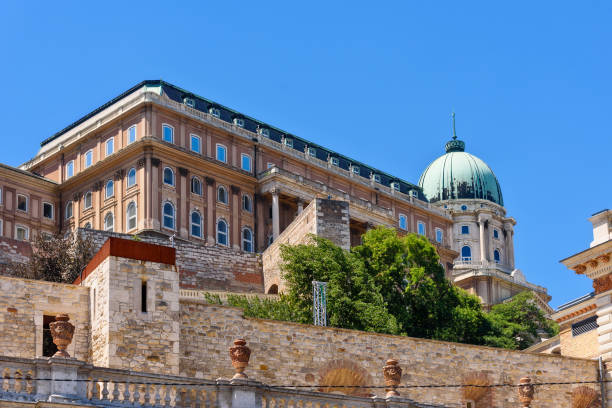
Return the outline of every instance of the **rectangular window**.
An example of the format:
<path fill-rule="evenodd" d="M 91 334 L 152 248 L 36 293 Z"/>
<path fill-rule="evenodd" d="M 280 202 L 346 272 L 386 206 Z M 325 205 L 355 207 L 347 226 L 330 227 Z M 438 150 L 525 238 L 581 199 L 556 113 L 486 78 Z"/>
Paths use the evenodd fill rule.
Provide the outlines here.
<path fill-rule="evenodd" d="M 190 147 L 191 151 L 201 154 L 201 140 L 199 136 L 192 134 L 190 136 Z"/>
<path fill-rule="evenodd" d="M 334 166 L 339 166 L 339 159 L 336 157 L 332 157 L 331 160 L 331 164 Z"/>
<path fill-rule="evenodd" d="M 17 225 L 16 228 L 15 238 L 18 240 L 22 241 L 26 241 L 28 238 L 29 232 L 28 228 L 23 226 Z"/>
<path fill-rule="evenodd" d="M 213 116 L 217 118 L 220 118 L 220 110 L 217 108 L 212 107 L 209 109 L 209 113 Z"/>
<path fill-rule="evenodd" d="M 461 228 L 461 234 L 465 235 L 470 233 L 469 230 L 469 226 L 465 225 L 462 225 Z"/>
<path fill-rule="evenodd" d="M 426 230 L 425 225 L 424 223 L 419 221 L 418 224 L 418 234 L 422 235 L 426 235 Z"/>
<path fill-rule="evenodd" d="M 269 138 L 270 136 L 270 134 L 269 129 L 265 128 L 259 128 L 258 130 L 259 134 L 265 137 Z"/>
<path fill-rule="evenodd" d="M 251 172 L 251 158 L 250 156 L 246 154 L 242 154 L 241 157 L 241 166 L 242 170 L 249 172 Z"/>
<path fill-rule="evenodd" d="M 142 281 L 141 288 L 141 312 L 143 313 L 147 313 L 147 283 L 146 281 Z"/>
<path fill-rule="evenodd" d="M 19 194 L 17 196 L 17 209 L 21 211 L 27 212 L 28 210 L 28 200 L 27 196 Z"/>
<path fill-rule="evenodd" d="M 402 215 L 399 216 L 399 227 L 404 230 L 407 230 L 407 220 L 406 216 L 402 214 Z"/>
<path fill-rule="evenodd" d="M 163 140 L 169 143 L 174 143 L 174 128 L 171 126 L 163 123 L 162 128 L 162 136 Z"/>
<path fill-rule="evenodd" d="M 132 143 L 136 141 L 136 127 L 135 125 L 128 128 L 128 144 Z"/>
<path fill-rule="evenodd" d="M 49 219 L 53 219 L 53 204 L 45 202 L 44 204 L 43 202 L 43 217 Z"/>
<path fill-rule="evenodd" d="M 440 228 L 436 228 L 435 232 L 436 238 L 436 242 L 440 243 L 441 245 L 443 242 L 443 232 Z"/>
<path fill-rule="evenodd" d="M 585 333 L 589 331 L 597 329 L 599 327 L 597 323 L 597 316 L 593 316 L 573 324 L 572 325 L 572 335 L 575 336 Z"/>
<path fill-rule="evenodd" d="M 85 168 L 86 168 L 90 167 L 93 163 L 93 152 L 94 151 L 90 150 L 85 153 Z"/>
<path fill-rule="evenodd" d="M 316 158 L 316 149 L 312 147 L 308 147 L 308 155 L 311 157 Z"/>
<path fill-rule="evenodd" d="M 373 180 L 378 183 L 381 183 L 381 176 L 377 174 L 374 174 L 373 176 Z"/>
<path fill-rule="evenodd" d="M 51 333 L 49 324 L 55 321 L 55 316 L 43 315 L 43 338 L 42 351 L 43 357 L 50 357 L 54 355 L 58 351 L 57 346 L 53 343 L 53 339 Z"/>
<path fill-rule="evenodd" d="M 234 124 L 240 127 L 244 127 L 244 119 L 240 118 L 235 118 L 234 120 Z"/>
<path fill-rule="evenodd" d="M 289 138 L 285 137 L 287 138 L 284 138 L 284 144 L 288 147 L 293 148 L 293 139 Z"/>
<path fill-rule="evenodd" d="M 66 178 L 69 178 L 73 176 L 74 174 L 74 161 L 70 160 L 66 165 Z"/>
<path fill-rule="evenodd" d="M 493 238 L 495 239 L 499 239 L 499 233 L 497 229 L 494 229 L 493 232 Z"/>
<path fill-rule="evenodd" d="M 359 175 L 360 173 L 360 167 L 358 166 L 352 166 L 352 173 L 355 174 Z"/>
<path fill-rule="evenodd" d="M 114 151 L 114 138 L 110 138 L 106 143 L 106 156 L 110 156 Z"/>
<path fill-rule="evenodd" d="M 398 182 L 392 182 L 391 184 L 391 188 L 395 191 L 400 191 L 400 183 Z"/>
<path fill-rule="evenodd" d="M 216 146 L 216 158 L 217 160 L 225 163 L 227 162 L 226 151 L 226 147 L 222 145 L 218 144 Z"/>

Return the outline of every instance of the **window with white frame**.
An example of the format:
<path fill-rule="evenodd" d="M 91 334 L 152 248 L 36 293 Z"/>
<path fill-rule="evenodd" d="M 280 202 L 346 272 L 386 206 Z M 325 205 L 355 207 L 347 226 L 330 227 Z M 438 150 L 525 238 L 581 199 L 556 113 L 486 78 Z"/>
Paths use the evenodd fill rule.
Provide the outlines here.
<path fill-rule="evenodd" d="M 243 153 L 242 155 L 241 153 L 241 169 L 248 172 L 251 172 L 252 165 L 251 164 L 251 157 L 248 155 Z"/>
<path fill-rule="evenodd" d="M 216 147 L 216 159 L 219 161 L 226 163 L 227 161 L 227 150 L 225 146 L 220 144 L 217 144 Z"/>
<path fill-rule="evenodd" d="M 468 246 L 466 245 L 462 247 L 461 252 L 461 257 L 462 261 L 466 261 L 468 262 L 472 260 L 471 248 Z"/>
<path fill-rule="evenodd" d="M 210 107 L 209 109 L 209 113 L 213 116 L 217 118 L 220 118 L 221 114 L 220 109 L 219 109 L 215 107 Z"/>
<path fill-rule="evenodd" d="M 469 235 L 470 232 L 469 227 L 468 225 L 462 225 L 461 228 L 461 234 L 464 235 Z"/>
<path fill-rule="evenodd" d="M 109 156 L 114 153 L 114 138 L 112 137 L 106 141 L 106 156 Z"/>
<path fill-rule="evenodd" d="M 127 230 L 129 231 L 135 229 L 137 226 L 137 209 L 136 204 L 133 200 L 128 204 L 126 212 L 127 224 Z"/>
<path fill-rule="evenodd" d="M 174 143 L 174 128 L 171 126 L 167 124 L 163 124 L 162 127 L 162 139 L 167 142 L 172 143 Z"/>
<path fill-rule="evenodd" d="M 234 124 L 240 127 L 244 127 L 245 125 L 244 119 L 242 118 L 237 118 L 239 117 L 235 118 L 234 119 Z"/>
<path fill-rule="evenodd" d="M 217 201 L 222 203 L 227 204 L 228 202 L 228 195 L 227 191 L 224 186 L 219 186 L 217 190 Z"/>
<path fill-rule="evenodd" d="M 28 211 L 28 197 L 24 195 L 20 194 L 17 194 L 17 210 L 23 211 L 26 212 Z"/>
<path fill-rule="evenodd" d="M 200 154 L 201 152 L 201 138 L 195 134 L 191 134 L 190 137 L 190 150 L 196 153 Z"/>
<path fill-rule="evenodd" d="M 91 191 L 87 191 L 84 195 L 84 209 L 90 209 L 92 206 L 92 193 Z"/>
<path fill-rule="evenodd" d="M 175 208 L 173 204 L 169 202 L 165 202 L 163 208 L 163 227 L 166 228 L 173 230 L 175 229 Z"/>
<path fill-rule="evenodd" d="M 27 241 L 29 237 L 29 230 L 27 227 L 20 225 L 16 225 L 15 232 L 15 239 L 21 241 Z"/>
<path fill-rule="evenodd" d="M 248 212 L 252 212 L 253 209 L 252 200 L 250 196 L 246 194 L 245 193 L 242 197 L 242 208 L 243 210 Z"/>
<path fill-rule="evenodd" d="M 360 167 L 358 166 L 352 166 L 351 169 L 353 174 L 359 175 L 360 173 Z"/>
<path fill-rule="evenodd" d="M 330 161 L 332 165 L 338 167 L 340 163 L 339 160 L 339 158 L 335 157 L 331 157 Z"/>
<path fill-rule="evenodd" d="M 105 215 L 104 220 L 104 230 L 110 232 L 112 232 L 114 228 L 114 216 L 112 212 L 109 212 Z"/>
<path fill-rule="evenodd" d="M 407 218 L 404 214 L 400 214 L 399 217 L 399 227 L 404 230 L 407 230 Z"/>
<path fill-rule="evenodd" d="M 53 204 L 47 202 L 43 202 L 43 217 L 47 219 L 53 219 L 54 217 L 54 208 Z"/>
<path fill-rule="evenodd" d="M 87 168 L 90 167 L 93 163 L 93 150 L 89 149 L 85 154 L 85 166 L 83 167 Z"/>
<path fill-rule="evenodd" d="M 127 132 L 128 134 L 128 144 L 132 143 L 136 141 L 137 134 L 137 130 L 136 125 L 132 125 L 134 126 L 129 127 Z"/>
<path fill-rule="evenodd" d="M 73 217 L 73 203 L 72 201 L 68 201 L 66 204 L 65 209 L 65 219 L 69 219 Z"/>
<path fill-rule="evenodd" d="M 217 223 L 217 243 L 224 246 L 228 246 L 228 227 L 227 223 L 224 219 L 220 219 Z"/>
<path fill-rule="evenodd" d="M 74 176 L 74 160 L 70 160 L 66 165 L 66 178 L 70 178 Z"/>
<path fill-rule="evenodd" d="M 293 148 L 293 139 L 288 137 L 285 137 L 283 140 L 283 144 L 288 147 Z"/>
<path fill-rule="evenodd" d="M 378 174 L 373 174 L 372 177 L 373 180 L 378 183 L 381 183 L 381 176 Z"/>
<path fill-rule="evenodd" d="M 128 171 L 127 176 L 127 188 L 129 188 L 135 185 L 136 185 L 136 169 L 134 168 L 132 168 Z"/>
<path fill-rule="evenodd" d="M 202 236 L 202 217 L 200 213 L 196 210 L 194 210 L 191 214 L 191 235 L 195 237 L 201 238 Z"/>
<path fill-rule="evenodd" d="M 420 221 L 417 223 L 418 227 L 418 234 L 422 235 L 426 235 L 426 228 L 425 223 L 424 223 Z"/>
<path fill-rule="evenodd" d="M 108 199 L 114 196 L 114 184 L 113 180 L 108 180 L 105 187 L 105 199 Z"/>
<path fill-rule="evenodd" d="M 191 193 L 202 196 L 202 184 L 199 178 L 195 176 L 194 175 L 191 179 Z"/>
<path fill-rule="evenodd" d="M 242 247 L 243 251 L 248 252 L 253 252 L 253 235 L 252 230 L 248 227 L 244 227 L 242 233 Z"/>
<path fill-rule="evenodd" d="M 167 167 L 165 167 L 163 173 L 163 183 L 170 186 L 174 186 L 175 184 L 175 176 L 174 172 L 171 168 Z"/>
<path fill-rule="evenodd" d="M 308 147 L 307 150 L 309 156 L 315 158 L 316 158 L 316 148 L 312 147 Z"/>
<path fill-rule="evenodd" d="M 438 228 L 436 228 L 435 231 L 435 236 L 436 242 L 440 243 L 441 245 L 443 242 L 443 233 L 442 229 Z"/>

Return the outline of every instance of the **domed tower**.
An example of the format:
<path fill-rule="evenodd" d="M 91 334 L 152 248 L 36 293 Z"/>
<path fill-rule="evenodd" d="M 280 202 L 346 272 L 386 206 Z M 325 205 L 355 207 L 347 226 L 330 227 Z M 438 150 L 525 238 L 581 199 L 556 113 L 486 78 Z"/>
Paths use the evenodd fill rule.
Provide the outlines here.
<path fill-rule="evenodd" d="M 506 216 L 501 188 L 497 178 L 489 166 L 479 158 L 465 151 L 465 143 L 457 138 L 453 113 L 453 137 L 445 146 L 446 153 L 432 162 L 421 175 L 419 185 L 427 199 L 434 205 L 445 209 L 451 216 L 454 222 L 451 238 L 451 247 L 458 252 L 459 256 L 454 262 L 451 276 L 455 284 L 479 296 L 486 307 L 499 303 L 524 290 L 532 290 L 537 293 L 548 311 L 547 303 L 550 299 L 545 288 L 526 282 L 524 275 L 515 268 L 513 239 L 515 220 Z"/>

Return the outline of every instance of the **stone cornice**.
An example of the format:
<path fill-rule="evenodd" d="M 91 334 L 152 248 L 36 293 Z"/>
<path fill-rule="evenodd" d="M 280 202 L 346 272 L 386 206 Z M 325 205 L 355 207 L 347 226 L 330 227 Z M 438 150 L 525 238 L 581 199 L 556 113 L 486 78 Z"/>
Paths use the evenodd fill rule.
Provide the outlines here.
<path fill-rule="evenodd" d="M 584 274 L 592 279 L 596 279 L 608 274 L 612 274 L 612 240 L 610 240 L 562 260 L 560 262 L 570 269 L 574 270 L 578 274 Z"/>

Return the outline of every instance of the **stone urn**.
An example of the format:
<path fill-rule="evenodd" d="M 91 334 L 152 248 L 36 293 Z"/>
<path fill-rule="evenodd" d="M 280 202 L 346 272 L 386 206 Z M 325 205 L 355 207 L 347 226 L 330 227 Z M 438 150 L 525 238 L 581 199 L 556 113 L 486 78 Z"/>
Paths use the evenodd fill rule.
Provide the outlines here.
<path fill-rule="evenodd" d="M 246 341 L 243 339 L 238 339 L 234 341 L 234 346 L 229 348 L 230 357 L 232 362 L 232 366 L 234 367 L 236 372 L 232 379 L 246 379 L 248 378 L 244 371 L 248 365 L 250 357 L 251 351 L 246 345 Z"/>
<path fill-rule="evenodd" d="M 402 370 L 400 366 L 398 365 L 398 361 L 393 359 L 388 359 L 383 369 L 383 373 L 385 382 L 386 397 L 398 396 L 400 395 L 396 388 L 399 386 L 401 380 Z"/>
<path fill-rule="evenodd" d="M 531 378 L 527 377 L 520 378 L 518 389 L 519 399 L 521 403 L 524 408 L 530 407 L 530 405 L 533 399 L 534 393 L 534 387 L 532 383 Z"/>
<path fill-rule="evenodd" d="M 70 356 L 66 350 L 68 346 L 72 341 L 75 329 L 75 326 L 69 322 L 69 316 L 66 314 L 58 314 L 55 321 L 49 324 L 51 334 L 53 339 L 53 343 L 57 346 L 58 350 L 52 357 L 60 357 L 69 358 Z"/>

